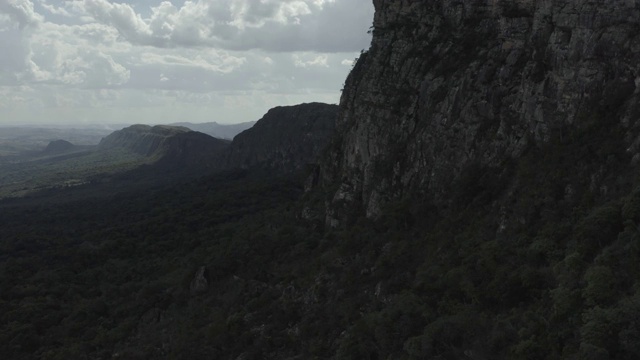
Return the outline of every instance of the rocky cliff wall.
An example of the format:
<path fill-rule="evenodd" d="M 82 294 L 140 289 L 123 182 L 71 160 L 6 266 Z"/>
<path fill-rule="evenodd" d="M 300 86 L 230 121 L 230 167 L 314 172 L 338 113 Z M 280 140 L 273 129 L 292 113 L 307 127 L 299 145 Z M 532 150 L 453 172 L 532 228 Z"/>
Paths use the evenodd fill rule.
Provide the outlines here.
<path fill-rule="evenodd" d="M 342 135 L 322 164 L 321 182 L 333 192 L 328 204 L 327 222 L 336 226 L 344 217 L 345 209 L 359 209 L 369 216 L 376 216 L 385 203 L 402 197 L 420 195 L 431 198 L 436 204 L 446 204 L 452 186 L 463 171 L 471 166 L 499 167 L 507 159 L 517 158 L 528 149 L 563 137 L 573 129 L 588 126 L 595 121 L 624 126 L 626 134 L 619 140 L 626 143 L 629 152 L 637 152 L 638 80 L 640 61 L 640 1 L 534 0 L 505 1 L 489 0 L 427 1 L 409 0 L 373 0 L 376 9 L 371 48 L 362 55 L 349 76 L 341 99 L 338 132 Z"/>

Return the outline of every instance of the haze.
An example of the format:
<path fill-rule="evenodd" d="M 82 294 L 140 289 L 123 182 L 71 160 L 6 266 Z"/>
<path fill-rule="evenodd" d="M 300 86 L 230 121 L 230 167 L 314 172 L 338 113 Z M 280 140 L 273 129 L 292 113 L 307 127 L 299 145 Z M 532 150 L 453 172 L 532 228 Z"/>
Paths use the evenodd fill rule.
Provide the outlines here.
<path fill-rule="evenodd" d="M 167 123 L 180 121 L 234 123 L 259 119 L 268 109 L 276 106 L 315 101 L 337 103 L 342 85 L 355 57 L 370 44 L 370 35 L 366 34 L 373 17 L 373 6 L 369 0 L 201 0 L 190 1 L 130 0 L 122 2 L 107 0 L 0 0 L 0 87 L 0 126 L 36 124 L 77 125 L 98 125 L 130 123 Z"/>

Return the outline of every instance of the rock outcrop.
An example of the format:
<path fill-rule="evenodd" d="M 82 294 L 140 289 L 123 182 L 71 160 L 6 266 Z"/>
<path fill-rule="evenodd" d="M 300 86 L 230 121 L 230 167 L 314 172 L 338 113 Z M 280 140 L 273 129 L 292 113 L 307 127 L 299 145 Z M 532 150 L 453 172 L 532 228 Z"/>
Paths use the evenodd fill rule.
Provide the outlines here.
<path fill-rule="evenodd" d="M 302 168 L 308 164 L 316 162 L 321 152 L 326 147 L 334 133 L 338 106 L 320 103 L 311 103 L 292 106 L 277 107 L 269 110 L 253 127 L 239 134 L 235 137 L 222 162 L 224 168 L 259 168 L 285 172 L 294 171 Z"/>
<path fill-rule="evenodd" d="M 490 0 L 425 1 L 415 0 L 374 0 L 376 10 L 371 48 L 360 57 L 349 76 L 342 96 L 338 127 L 340 138 L 322 164 L 320 181 L 330 188 L 339 188 L 328 202 L 327 222 L 336 225 L 344 218 L 343 209 L 357 209 L 374 218 L 385 203 L 399 198 L 419 195 L 429 197 L 437 204 L 446 205 L 454 183 L 466 169 L 474 166 L 497 167 L 506 160 L 517 158 L 528 149 L 556 140 L 561 141 L 569 131 L 592 125 L 594 121 L 620 124 L 626 129 L 621 142 L 625 142 L 630 152 L 638 152 L 640 144 L 637 134 L 640 95 L 637 89 L 640 69 L 640 1 L 535 0 L 502 1 Z"/>
<path fill-rule="evenodd" d="M 193 279 L 190 284 L 190 294 L 195 295 L 202 294 L 208 290 L 208 282 L 205 275 L 206 273 L 206 267 L 201 265 L 198 269 Z"/>

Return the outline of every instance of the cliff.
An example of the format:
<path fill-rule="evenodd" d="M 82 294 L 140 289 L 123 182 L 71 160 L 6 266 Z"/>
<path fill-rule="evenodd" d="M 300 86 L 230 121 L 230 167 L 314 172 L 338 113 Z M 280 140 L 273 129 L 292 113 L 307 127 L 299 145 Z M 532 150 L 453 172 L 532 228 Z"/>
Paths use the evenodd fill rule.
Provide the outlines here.
<path fill-rule="evenodd" d="M 528 152 L 551 143 L 563 143 L 580 136 L 581 131 L 595 127 L 620 128 L 618 141 L 628 150 L 629 160 L 638 154 L 638 96 L 637 85 L 640 60 L 640 5 L 635 1 L 528 0 L 512 1 L 459 1 L 375 0 L 375 15 L 371 48 L 362 55 L 349 76 L 341 99 L 338 132 L 341 136 L 323 162 L 320 182 L 333 191 L 328 203 L 327 223 L 336 225 L 343 221 L 348 209 L 362 212 L 371 217 L 377 216 L 386 203 L 407 197 L 421 196 L 441 207 L 449 206 L 456 185 L 470 169 L 499 168 Z"/>
<path fill-rule="evenodd" d="M 234 139 L 221 162 L 225 168 L 260 168 L 286 172 L 298 170 L 311 163 L 315 163 L 320 155 L 334 134 L 338 106 L 319 103 L 310 103 L 291 106 L 277 107 L 269 110 L 254 126 L 237 135 Z"/>

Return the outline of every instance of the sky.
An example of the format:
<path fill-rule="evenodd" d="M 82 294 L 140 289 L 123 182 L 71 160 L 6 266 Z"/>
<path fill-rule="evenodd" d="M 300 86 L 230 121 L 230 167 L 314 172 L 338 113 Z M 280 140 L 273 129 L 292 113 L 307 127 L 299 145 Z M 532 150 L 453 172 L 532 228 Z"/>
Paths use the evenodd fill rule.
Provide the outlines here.
<path fill-rule="evenodd" d="M 373 19 L 373 4 L 369 0 L 73 0 L 0 0 L 0 125 L 45 124 L 70 125 L 96 125 L 138 123 L 205 122 L 234 123 L 257 120 L 271 107 L 316 101 L 334 103 L 339 101 L 340 91 L 354 60 L 371 43 L 368 31 Z"/>

